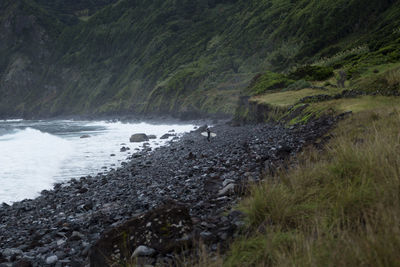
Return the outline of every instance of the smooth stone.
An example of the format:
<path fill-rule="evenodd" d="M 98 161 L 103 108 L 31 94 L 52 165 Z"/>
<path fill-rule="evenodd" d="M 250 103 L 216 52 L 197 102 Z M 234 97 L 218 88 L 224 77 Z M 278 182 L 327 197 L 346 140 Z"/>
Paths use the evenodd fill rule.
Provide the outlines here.
<path fill-rule="evenodd" d="M 232 184 L 229 184 L 222 189 L 220 191 L 219 189 L 218 196 L 223 196 L 228 195 L 234 193 L 234 192 L 236 185 L 231 183 Z"/>
<path fill-rule="evenodd" d="M 53 255 L 46 258 L 46 264 L 50 264 L 48 265 L 56 263 L 58 261 L 58 257 L 55 255 Z"/>
<path fill-rule="evenodd" d="M 207 231 L 204 231 L 200 233 L 201 238 L 205 239 L 203 240 L 208 240 L 212 238 L 213 234 L 212 233 Z"/>
<path fill-rule="evenodd" d="M 60 246 L 64 244 L 65 243 L 67 242 L 63 239 L 61 239 L 57 241 L 57 245 Z"/>
<path fill-rule="evenodd" d="M 73 231 L 73 232 L 70 238 L 71 241 L 75 240 L 79 240 L 84 238 L 85 236 L 81 233 L 77 231 Z"/>
<path fill-rule="evenodd" d="M 154 254 L 155 252 L 155 250 L 146 246 L 142 245 L 141 245 L 135 249 L 131 257 L 134 258 L 134 257 L 143 256 L 150 256 Z"/>
<path fill-rule="evenodd" d="M 236 182 L 235 181 L 231 179 L 225 179 L 222 184 L 223 186 L 224 187 L 225 187 L 229 184 Z"/>

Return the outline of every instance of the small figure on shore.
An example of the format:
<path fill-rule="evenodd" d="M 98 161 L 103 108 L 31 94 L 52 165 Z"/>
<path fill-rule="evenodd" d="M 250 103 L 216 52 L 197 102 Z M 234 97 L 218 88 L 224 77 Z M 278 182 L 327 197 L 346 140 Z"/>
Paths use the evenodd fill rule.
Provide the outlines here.
<path fill-rule="evenodd" d="M 208 127 L 206 130 L 207 134 L 207 138 L 208 142 L 210 142 L 211 132 L 210 128 Z"/>

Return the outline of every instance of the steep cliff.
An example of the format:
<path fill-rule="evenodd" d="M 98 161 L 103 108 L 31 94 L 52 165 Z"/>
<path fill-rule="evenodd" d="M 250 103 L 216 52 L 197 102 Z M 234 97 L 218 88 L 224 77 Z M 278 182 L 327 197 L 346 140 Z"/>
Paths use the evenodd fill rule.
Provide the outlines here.
<path fill-rule="evenodd" d="M 267 69 L 275 71 L 286 71 L 295 66 L 311 63 L 355 47 L 364 47 L 369 51 L 377 51 L 397 38 L 397 25 L 400 20 L 399 3 L 391 0 L 375 0 L 367 3 L 359 0 L 345 1 L 267 0 L 206 0 L 190 1 L 186 0 L 118 1 L 78 1 L 75 9 L 63 1 L 27 0 L 7 1 L 1 4 L 0 34 L 5 42 L 0 44 L 1 63 L 0 104 L 0 115 L 50 116 L 72 114 L 95 114 L 146 113 L 182 115 L 217 114 L 233 114 L 240 91 L 245 88 L 256 74 Z"/>

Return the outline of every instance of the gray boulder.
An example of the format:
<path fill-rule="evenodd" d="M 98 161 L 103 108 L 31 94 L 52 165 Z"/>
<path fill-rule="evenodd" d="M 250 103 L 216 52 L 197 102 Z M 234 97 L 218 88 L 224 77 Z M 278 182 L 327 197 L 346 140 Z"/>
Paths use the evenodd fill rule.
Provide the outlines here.
<path fill-rule="evenodd" d="M 130 142 L 142 142 L 149 141 L 149 139 L 147 135 L 143 133 L 136 133 L 138 134 L 133 134 L 130 138 Z"/>

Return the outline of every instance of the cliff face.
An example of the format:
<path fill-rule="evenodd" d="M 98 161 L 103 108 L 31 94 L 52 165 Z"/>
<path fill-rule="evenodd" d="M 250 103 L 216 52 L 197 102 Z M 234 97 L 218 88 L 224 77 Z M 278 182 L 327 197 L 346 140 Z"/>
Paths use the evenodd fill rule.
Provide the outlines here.
<path fill-rule="evenodd" d="M 11 115 L 21 115 L 24 110 L 25 103 L 36 92 L 32 89 L 42 87 L 45 92 L 45 84 L 42 83 L 42 76 L 48 68 L 53 44 L 54 44 L 54 32 L 58 31 L 57 26 L 57 20 L 53 21 L 47 14 L 43 13 L 37 7 L 26 5 L 25 1 L 7 1 L 2 3 L 0 14 L 0 114 Z M 45 20 L 52 21 L 52 26 L 44 25 Z"/>
<path fill-rule="evenodd" d="M 322 57 L 331 56 L 341 51 L 362 45 L 371 50 L 377 50 L 392 41 L 396 23 L 400 21 L 399 3 L 389 0 L 375 0 L 368 3 L 359 0 L 311 2 L 304 0 L 261 1 L 257 0 L 204 0 L 192 1 L 184 0 L 122 1 L 104 0 L 93 1 L 77 0 L 75 5 L 62 1 L 53 2 L 45 0 L 4 0 L 0 5 L 0 116 L 48 116 L 74 114 L 107 114 L 130 113 L 185 114 L 233 114 L 240 91 L 247 86 L 254 75 L 266 69 L 282 71 L 299 64 L 311 63 Z"/>

